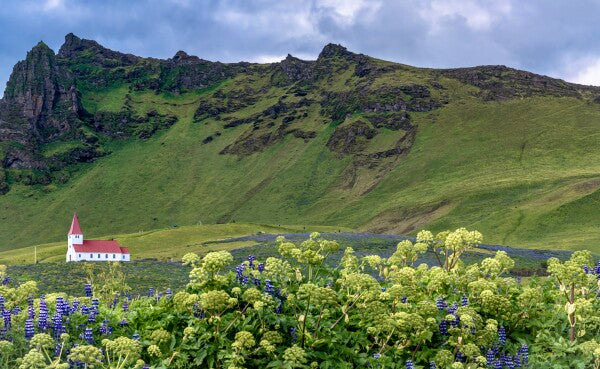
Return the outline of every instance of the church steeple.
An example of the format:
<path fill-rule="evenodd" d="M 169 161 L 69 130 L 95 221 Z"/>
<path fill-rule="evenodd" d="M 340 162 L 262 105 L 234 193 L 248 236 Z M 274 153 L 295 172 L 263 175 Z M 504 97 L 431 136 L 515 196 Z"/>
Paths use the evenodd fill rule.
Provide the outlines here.
<path fill-rule="evenodd" d="M 78 218 L 76 213 L 74 213 L 71 226 L 69 230 L 68 236 L 68 240 L 69 246 L 74 245 L 82 245 L 83 243 L 83 233 L 79 224 Z"/>

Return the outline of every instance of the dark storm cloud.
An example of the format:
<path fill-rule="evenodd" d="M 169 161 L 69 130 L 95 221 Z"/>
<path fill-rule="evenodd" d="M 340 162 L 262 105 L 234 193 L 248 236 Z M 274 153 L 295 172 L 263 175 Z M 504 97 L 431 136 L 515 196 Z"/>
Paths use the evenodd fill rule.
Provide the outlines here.
<path fill-rule="evenodd" d="M 406 0 L 402 1 L 368 0 L 313 0 L 309 1 L 247 0 L 196 1 L 192 0 L 100 1 L 51 0 L 41 1 L 4 0 L 0 9 L 0 86 L 4 86 L 14 64 L 23 58 L 28 50 L 41 39 L 57 52 L 66 33 L 73 32 L 80 37 L 94 39 L 109 48 L 144 56 L 168 58 L 181 49 L 209 60 L 274 62 L 289 53 L 305 58 L 315 58 L 325 43 L 331 42 L 340 43 L 352 50 L 381 58 L 418 66 L 439 67 L 453 67 L 486 64 L 503 64 L 582 83 L 600 84 L 600 42 L 597 35 L 600 30 L 595 18 L 600 14 L 600 1 L 592 0 L 565 1 L 469 0 Z"/>

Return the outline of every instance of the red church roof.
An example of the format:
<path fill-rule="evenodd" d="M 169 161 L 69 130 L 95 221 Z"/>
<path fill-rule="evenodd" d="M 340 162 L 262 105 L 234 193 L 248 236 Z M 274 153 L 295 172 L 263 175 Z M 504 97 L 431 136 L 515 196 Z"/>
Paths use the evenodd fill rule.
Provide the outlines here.
<path fill-rule="evenodd" d="M 69 231 L 68 235 L 79 234 L 83 234 L 83 232 L 81 230 L 77 216 L 77 215 L 78 214 L 74 213 L 71 226 Z"/>
<path fill-rule="evenodd" d="M 125 254 L 129 254 L 128 248 L 120 247 L 117 241 L 113 240 L 84 240 L 83 244 L 79 245 L 75 244 L 73 245 L 75 252 L 82 253 L 106 253 Z"/>

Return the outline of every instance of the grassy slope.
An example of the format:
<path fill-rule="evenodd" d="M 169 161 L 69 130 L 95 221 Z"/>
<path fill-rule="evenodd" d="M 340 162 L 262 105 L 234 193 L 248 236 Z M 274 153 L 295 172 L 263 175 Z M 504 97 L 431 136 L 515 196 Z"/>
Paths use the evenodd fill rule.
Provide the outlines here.
<path fill-rule="evenodd" d="M 128 234 L 122 234 L 96 237 L 92 236 L 89 238 L 110 239 L 117 239 L 121 245 L 130 249 L 133 259 L 156 258 L 163 260 L 173 259 L 177 262 L 185 253 L 194 252 L 202 255 L 210 251 L 234 249 L 254 245 L 254 242 L 238 242 L 216 243 L 225 239 L 230 238 L 256 234 L 260 232 L 269 233 L 324 232 L 350 231 L 352 229 L 340 227 L 312 226 L 278 226 L 258 224 L 220 224 L 185 226 L 174 228 L 159 229 Z M 39 262 L 55 262 L 64 260 L 66 249 L 66 237 L 64 241 L 37 245 L 37 256 Z M 34 246 L 0 252 L 0 264 L 21 264 L 34 263 Z"/>
<path fill-rule="evenodd" d="M 294 124 L 319 130 L 317 137 L 307 143 L 290 135 L 261 153 L 242 158 L 217 153 L 249 127 L 243 126 L 224 130 L 221 122 L 207 120 L 196 124 L 192 120 L 199 94 L 169 96 L 140 92 L 131 93 L 137 111 L 157 110 L 178 115 L 181 120 L 168 130 L 145 141 L 136 140 L 114 143 L 111 154 L 81 168 L 73 179 L 47 194 L 37 188 L 17 187 L 0 199 L 0 248 L 7 249 L 63 239 L 73 210 L 78 210 L 85 230 L 93 234 L 124 233 L 180 225 L 216 222 L 220 220 L 277 224 L 316 224 L 348 226 L 354 228 L 407 232 L 428 225 L 435 229 L 463 226 L 482 230 L 488 242 L 537 247 L 600 248 L 600 231 L 594 220 L 600 218 L 600 146 L 600 105 L 570 98 L 530 98 L 497 102 L 484 102 L 472 96 L 473 88 L 448 79 L 445 83 L 451 103 L 431 113 L 411 113 L 412 118 L 418 125 L 417 139 L 408 157 L 395 163 L 394 169 L 371 191 L 366 191 L 375 183 L 376 170 L 360 169 L 356 184 L 350 188 L 341 186 L 350 158 L 337 159 L 324 145 L 335 127 L 316 121 L 319 106 L 311 107 L 308 117 Z M 119 88 L 84 96 L 87 109 L 118 110 L 127 89 Z M 403 69 L 377 83 L 385 84 L 394 80 L 421 83 L 428 78 L 428 70 Z M 255 105 L 235 113 L 236 118 L 247 116 L 276 102 L 283 90 L 275 88 Z M 329 83 L 342 89 L 352 73 L 346 73 Z M 226 90 L 247 83 L 261 84 L 258 77 L 251 82 L 233 81 L 222 86 Z M 205 146 L 201 140 L 219 129 L 223 135 Z M 389 135 L 381 135 L 381 145 L 389 146 Z"/>

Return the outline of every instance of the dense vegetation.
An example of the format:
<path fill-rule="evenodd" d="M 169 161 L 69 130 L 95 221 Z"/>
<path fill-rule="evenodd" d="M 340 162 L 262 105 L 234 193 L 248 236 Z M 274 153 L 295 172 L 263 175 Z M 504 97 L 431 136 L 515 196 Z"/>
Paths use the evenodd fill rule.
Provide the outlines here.
<path fill-rule="evenodd" d="M 435 231 L 465 225 L 484 231 L 490 243 L 543 248 L 595 248 L 600 242 L 600 231 L 595 221 L 600 215 L 600 151 L 597 140 L 600 104 L 594 102 L 600 91 L 504 67 L 481 67 L 451 70 L 424 69 L 383 61 L 348 51 L 337 45 L 327 45 L 316 61 L 302 61 L 292 57 L 269 65 L 212 63 L 180 53 L 167 60 L 144 58 L 108 50 L 96 43 L 69 35 L 57 55 L 45 45 L 38 45 L 30 58 L 17 66 L 5 98 L 23 97 L 27 85 L 36 97 L 58 96 L 54 111 L 43 113 L 45 130 L 34 133 L 40 142 L 10 143 L 26 133 L 12 110 L 0 118 L 1 132 L 12 132 L 0 145 L 0 210 L 0 248 L 6 249 L 62 240 L 73 210 L 78 210 L 90 234 L 103 235 L 202 223 L 253 222 L 276 224 L 327 224 L 378 232 L 411 233 L 426 224 Z M 56 93 L 45 91 L 26 76 L 47 77 L 56 87 Z M 65 102 L 75 98 L 75 111 L 64 115 Z"/>
<path fill-rule="evenodd" d="M 318 233 L 296 245 L 283 238 L 278 239 L 279 258 L 272 256 L 260 261 L 251 255 L 241 264 L 233 266 L 233 258 L 228 251 L 211 252 L 202 258 L 192 253 L 184 256 L 183 261 L 192 267 L 186 289 L 159 291 L 151 289 L 146 296 L 135 298 L 123 289 L 124 275 L 116 263 L 109 273 L 98 274 L 88 265 L 89 284 L 81 286 L 82 297 L 63 294 L 37 295 L 36 283 L 32 281 L 16 286 L 2 270 L 0 340 L 0 366 L 6 368 L 206 368 L 517 368 L 600 368 L 600 344 L 596 339 L 600 333 L 600 264 L 596 267 L 589 251 L 576 251 L 568 261 L 548 260 L 551 277 L 520 280 L 505 275 L 515 264 L 502 250 L 476 264 L 466 265 L 460 260 L 463 253 L 481 243 L 481 233 L 460 229 L 435 235 L 427 231 L 419 232 L 415 242 L 402 240 L 391 257 L 369 256 L 357 257 L 351 248 L 347 248 L 338 264 L 332 267 L 324 262 L 329 254 L 339 250 L 338 242 L 322 239 Z M 437 266 L 414 265 L 427 249 L 435 252 Z"/>

